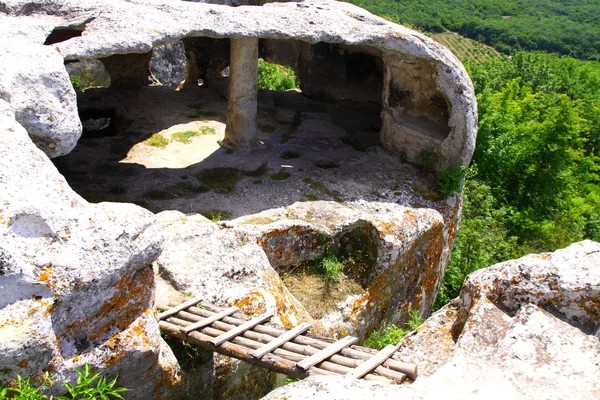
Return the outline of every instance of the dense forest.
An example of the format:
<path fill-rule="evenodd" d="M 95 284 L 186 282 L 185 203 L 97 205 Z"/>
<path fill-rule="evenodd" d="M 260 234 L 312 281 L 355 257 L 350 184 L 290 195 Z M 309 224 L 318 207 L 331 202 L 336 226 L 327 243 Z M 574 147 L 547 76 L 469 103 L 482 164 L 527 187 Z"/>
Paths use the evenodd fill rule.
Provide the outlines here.
<path fill-rule="evenodd" d="M 346 0 L 394 22 L 432 33 L 450 30 L 492 46 L 504 53 L 508 54 L 515 50 L 540 50 L 568 55 L 575 58 L 600 61 L 600 0 L 429 0 L 425 1 L 407 0 Z"/>
<path fill-rule="evenodd" d="M 464 63 L 474 83 L 479 107 L 479 127 L 476 150 L 465 181 L 463 218 L 454 249 L 435 308 L 439 308 L 457 295 L 467 274 L 478 269 L 534 252 L 552 251 L 586 238 L 600 241 L 600 62 L 600 0 L 443 0 L 418 1 L 412 0 L 349 0 L 354 3 L 390 20 L 422 30 L 455 46 L 454 50 Z M 466 40 L 448 33 L 434 35 L 447 29 L 488 44 L 507 56 L 496 55 L 481 50 L 481 45 L 469 45 Z"/>

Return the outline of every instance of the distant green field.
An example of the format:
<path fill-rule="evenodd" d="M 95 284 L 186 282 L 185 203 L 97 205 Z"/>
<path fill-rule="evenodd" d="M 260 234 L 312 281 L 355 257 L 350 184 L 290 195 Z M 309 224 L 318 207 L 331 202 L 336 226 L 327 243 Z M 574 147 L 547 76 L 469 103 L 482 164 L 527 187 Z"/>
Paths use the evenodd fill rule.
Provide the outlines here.
<path fill-rule="evenodd" d="M 562 54 L 581 59 L 600 61 L 600 0 L 404 0 L 344 0 L 364 8 L 375 14 L 400 24 L 431 33 L 439 33 L 451 31 L 489 45 L 503 53 L 510 54 L 517 50 L 538 50 Z"/>
<path fill-rule="evenodd" d="M 478 65 L 491 58 L 499 57 L 500 53 L 493 48 L 471 39 L 465 38 L 457 33 L 449 32 L 442 33 L 431 35 L 431 38 L 442 44 L 455 54 L 458 59 L 462 62 L 471 61 Z"/>

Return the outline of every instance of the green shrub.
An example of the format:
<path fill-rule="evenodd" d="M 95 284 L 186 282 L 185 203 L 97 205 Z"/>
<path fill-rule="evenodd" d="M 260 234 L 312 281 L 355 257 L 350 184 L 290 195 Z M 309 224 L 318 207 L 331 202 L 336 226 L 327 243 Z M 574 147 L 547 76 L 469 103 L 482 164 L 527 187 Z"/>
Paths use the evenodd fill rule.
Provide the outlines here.
<path fill-rule="evenodd" d="M 291 68 L 266 62 L 262 59 L 258 59 L 258 85 L 259 89 L 267 89 L 279 91 L 283 91 L 295 88 L 299 86 L 299 79 L 295 70 Z"/>
<path fill-rule="evenodd" d="M 169 144 L 169 142 L 165 137 L 158 133 L 155 133 L 143 142 L 147 144 L 147 145 L 155 147 L 164 148 Z"/>
<path fill-rule="evenodd" d="M 76 384 L 63 383 L 67 390 L 69 396 L 64 396 L 56 397 L 57 400 L 66 400 L 79 399 L 94 400 L 98 399 L 107 400 L 111 398 L 123 399 L 121 393 L 129 389 L 120 387 L 116 387 L 117 377 L 109 382 L 98 373 L 92 374 L 89 365 L 86 364 L 83 371 L 75 370 L 78 375 Z M 40 388 L 51 386 L 54 382 L 49 378 L 48 372 L 45 372 L 41 377 L 34 379 L 24 379 L 20 376 L 17 376 L 16 384 L 12 387 L 0 387 L 0 400 L 10 399 L 27 400 L 41 400 L 49 398 L 45 394 L 40 392 Z M 92 385 L 96 381 L 95 387 Z"/>
<path fill-rule="evenodd" d="M 376 331 L 372 332 L 366 341 L 364 346 L 380 350 L 389 345 L 396 345 L 409 331 L 399 328 L 394 325 L 389 325 L 380 331 Z"/>
<path fill-rule="evenodd" d="M 199 213 L 213 222 L 218 222 L 223 220 L 227 220 L 231 218 L 231 213 L 228 212 L 223 210 L 213 209 L 207 209 L 203 210 L 200 210 Z"/>
<path fill-rule="evenodd" d="M 78 75 L 72 75 L 74 76 L 70 76 L 70 81 L 73 87 L 76 91 L 81 91 L 81 77 Z"/>
<path fill-rule="evenodd" d="M 438 172 L 437 177 L 437 185 L 440 190 L 444 195 L 448 196 L 453 193 L 461 191 L 464 180 L 466 174 L 466 170 L 464 166 L 456 168 L 443 168 Z"/>
<path fill-rule="evenodd" d="M 402 329 L 394 325 L 389 325 L 380 331 L 373 331 L 365 342 L 365 346 L 379 350 L 380 350 L 389 345 L 397 345 L 400 340 L 408 333 L 418 328 L 424 322 L 418 310 L 411 310 L 409 313 L 410 318 L 405 325 L 407 329 Z"/>

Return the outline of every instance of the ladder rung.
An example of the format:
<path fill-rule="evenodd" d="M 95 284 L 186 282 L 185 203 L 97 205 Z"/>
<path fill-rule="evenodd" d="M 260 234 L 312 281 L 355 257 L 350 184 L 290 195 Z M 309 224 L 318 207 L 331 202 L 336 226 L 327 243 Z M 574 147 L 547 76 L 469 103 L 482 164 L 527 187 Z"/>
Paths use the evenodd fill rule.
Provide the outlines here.
<path fill-rule="evenodd" d="M 308 330 L 308 329 L 312 328 L 312 324 L 308 323 L 302 323 L 302 324 L 288 331 L 282 335 L 252 352 L 251 355 L 256 358 L 260 358 L 274 350 L 289 341 Z"/>
<path fill-rule="evenodd" d="M 367 374 L 380 365 L 391 356 L 392 356 L 397 349 L 397 346 L 389 345 L 367 360 L 352 370 L 345 374 L 345 377 L 358 379 L 362 377 Z"/>
<path fill-rule="evenodd" d="M 301 361 L 297 364 L 301 369 L 306 370 L 315 365 L 323 361 L 347 347 L 357 342 L 359 340 L 355 337 L 349 336 L 339 340 L 331 344 L 325 348 Z"/>
<path fill-rule="evenodd" d="M 173 307 L 163 312 L 158 315 L 158 319 L 159 321 L 167 318 L 176 314 L 180 311 L 184 310 L 190 307 L 195 305 L 201 301 L 201 299 L 193 299 L 185 302 L 175 307 Z"/>
<path fill-rule="evenodd" d="M 230 307 L 230 308 L 215 314 L 210 317 L 189 325 L 185 327 L 182 327 L 182 331 L 187 334 L 192 331 L 205 327 L 212 324 L 212 323 L 220 320 L 225 317 L 233 314 L 240 309 L 236 307 Z"/>
<path fill-rule="evenodd" d="M 211 343 L 216 346 L 218 346 L 227 341 L 233 338 L 246 331 L 251 329 L 257 325 L 267 320 L 273 316 L 272 311 L 259 317 L 253 319 L 235 328 L 230 330 L 215 338 L 211 340 Z"/>

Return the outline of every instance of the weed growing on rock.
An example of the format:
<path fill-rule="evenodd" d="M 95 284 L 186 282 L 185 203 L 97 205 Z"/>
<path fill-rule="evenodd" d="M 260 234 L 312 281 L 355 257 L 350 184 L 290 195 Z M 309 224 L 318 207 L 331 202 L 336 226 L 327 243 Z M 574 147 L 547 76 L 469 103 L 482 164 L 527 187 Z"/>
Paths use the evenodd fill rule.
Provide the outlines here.
<path fill-rule="evenodd" d="M 162 148 L 165 148 L 169 143 L 169 142 L 165 137 L 158 133 L 154 133 L 152 136 L 144 141 L 144 143 L 150 146 Z"/>
<path fill-rule="evenodd" d="M 378 332 L 376 331 L 372 332 L 368 339 L 367 339 L 364 346 L 380 350 L 390 344 L 395 345 L 410 331 L 399 328 L 394 325 L 389 325 L 382 330 Z"/>
<path fill-rule="evenodd" d="M 257 180 L 253 180 L 252 183 L 253 184 L 257 185 L 261 185 L 265 183 L 264 180 L 260 179 L 255 179 Z"/>
<path fill-rule="evenodd" d="M 74 76 L 70 76 L 70 81 L 73 87 L 76 91 L 81 91 L 81 77 L 78 75 L 72 75 Z"/>
<path fill-rule="evenodd" d="M 231 213 L 228 212 L 223 210 L 213 209 L 204 209 L 206 210 L 201 210 L 198 212 L 213 222 L 218 222 L 224 220 L 229 220 L 231 217 Z"/>
<path fill-rule="evenodd" d="M 365 342 L 365 346 L 379 350 L 383 349 L 386 345 L 396 345 L 405 335 L 418 328 L 424 321 L 418 310 L 411 310 L 409 313 L 410 318 L 405 325 L 407 329 L 402 329 L 394 325 L 389 325 L 382 330 L 372 332 Z"/>
<path fill-rule="evenodd" d="M 305 192 L 304 197 L 307 201 L 319 201 L 320 199 L 319 197 L 311 193 L 306 193 Z"/>
<path fill-rule="evenodd" d="M 437 177 L 437 185 L 441 192 L 446 196 L 448 196 L 455 192 L 461 192 L 463 184 L 466 174 L 466 170 L 464 166 L 461 166 L 457 168 L 444 168 L 438 172 Z"/>
<path fill-rule="evenodd" d="M 339 280 L 341 274 L 344 268 L 344 264 L 333 254 L 329 254 L 325 257 L 324 257 L 321 263 L 321 271 L 327 278 L 335 281 Z"/>
<path fill-rule="evenodd" d="M 278 181 L 283 180 L 284 180 L 290 177 L 291 175 L 290 173 L 283 169 L 280 169 L 280 171 L 276 173 L 274 173 L 270 175 L 271 179 Z"/>
<path fill-rule="evenodd" d="M 184 144 L 188 144 L 191 143 L 191 138 L 197 136 L 199 132 L 191 131 L 185 131 L 183 132 L 179 132 L 173 133 L 171 137 L 173 142 L 174 141 L 179 142 Z"/>
<path fill-rule="evenodd" d="M 215 134 L 216 134 L 215 128 L 207 126 L 203 126 L 200 128 L 200 132 L 202 135 Z"/>
<path fill-rule="evenodd" d="M 341 201 L 340 198 L 340 193 L 331 190 L 327 188 L 325 184 L 319 181 L 309 177 L 307 177 L 302 179 L 302 183 L 303 182 L 307 184 L 313 189 L 319 192 L 331 197 L 335 200 L 337 201 Z"/>
<path fill-rule="evenodd" d="M 83 371 L 75 369 L 78 376 L 75 386 L 65 382 L 63 384 L 67 390 L 69 396 L 61 396 L 54 398 L 60 400 L 83 399 L 98 399 L 109 400 L 110 398 L 123 399 L 121 393 L 127 391 L 128 388 L 116 387 L 117 377 L 109 382 L 98 373 L 92 374 L 89 365 L 86 364 Z M 0 399 L 42 400 L 49 398 L 44 393 L 40 392 L 40 388 L 51 386 L 54 382 L 49 377 L 48 371 L 37 378 L 25 379 L 18 375 L 15 383 L 9 387 L 0 387 Z"/>

